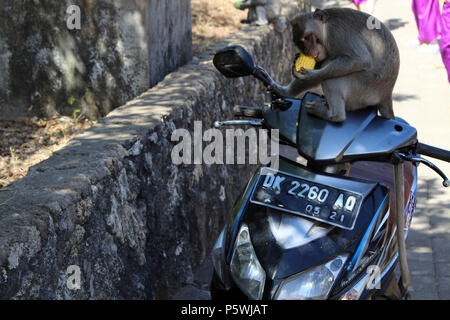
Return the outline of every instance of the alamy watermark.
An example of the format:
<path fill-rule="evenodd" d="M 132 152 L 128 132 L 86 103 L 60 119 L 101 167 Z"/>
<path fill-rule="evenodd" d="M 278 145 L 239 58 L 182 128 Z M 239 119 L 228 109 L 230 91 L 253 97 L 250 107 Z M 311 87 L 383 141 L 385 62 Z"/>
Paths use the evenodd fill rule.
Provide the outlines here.
<path fill-rule="evenodd" d="M 366 284 L 366 288 L 369 289 L 381 289 L 381 271 L 378 265 L 369 265 L 366 271 L 368 278 Z"/>
<path fill-rule="evenodd" d="M 69 265 L 66 271 L 67 276 L 66 285 L 69 290 L 79 290 L 81 287 L 81 270 L 79 266 L 75 265 Z"/>
<path fill-rule="evenodd" d="M 369 30 L 376 30 L 374 29 L 380 30 L 381 28 L 381 23 L 377 18 L 373 16 L 369 16 L 366 22 L 366 25 Z"/>
<path fill-rule="evenodd" d="M 211 128 L 203 131 L 202 121 L 195 121 L 193 135 L 186 129 L 176 129 L 172 132 L 171 139 L 172 142 L 178 142 L 173 148 L 171 152 L 171 157 L 172 163 L 176 165 L 205 164 L 209 165 L 214 164 L 262 164 L 267 165 L 270 161 L 270 167 L 275 170 L 278 170 L 279 138 L 279 129 L 274 129 L 270 130 L 270 140 L 269 137 L 269 130 L 250 128 L 244 131 L 242 128 L 234 129 L 225 129 L 225 135 L 219 130 L 215 128 Z M 270 141 L 270 152 L 269 149 L 269 139 Z"/>
<path fill-rule="evenodd" d="M 66 25 L 69 30 L 80 30 L 81 28 L 81 11 L 79 6 L 75 5 L 70 5 L 66 10 L 66 14 L 68 15 L 66 19 Z"/>

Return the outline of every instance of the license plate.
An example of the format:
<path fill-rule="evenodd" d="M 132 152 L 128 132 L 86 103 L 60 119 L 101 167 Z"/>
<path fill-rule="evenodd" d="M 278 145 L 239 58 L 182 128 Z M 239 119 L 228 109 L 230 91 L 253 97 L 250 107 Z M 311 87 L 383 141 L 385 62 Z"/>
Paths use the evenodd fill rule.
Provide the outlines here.
<path fill-rule="evenodd" d="M 352 230 L 355 224 L 361 205 L 363 199 L 363 195 L 347 190 L 343 190 L 307 180 L 303 178 L 283 172 L 272 170 L 268 168 L 263 168 L 263 170 L 267 170 L 265 175 L 260 175 L 250 201 L 257 204 L 306 217 L 333 225 L 345 229 Z"/>

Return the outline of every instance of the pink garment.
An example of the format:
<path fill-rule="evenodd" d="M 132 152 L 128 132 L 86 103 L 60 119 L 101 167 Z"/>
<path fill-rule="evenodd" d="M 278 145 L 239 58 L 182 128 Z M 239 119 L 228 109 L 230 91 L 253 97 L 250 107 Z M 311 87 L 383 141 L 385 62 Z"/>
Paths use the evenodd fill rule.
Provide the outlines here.
<path fill-rule="evenodd" d="M 358 6 L 363 3 L 367 1 L 368 0 L 352 0 L 353 3 L 357 6 Z"/>
<path fill-rule="evenodd" d="M 412 0 L 412 10 L 414 13 L 419 34 L 418 38 L 420 42 L 425 43 L 430 43 L 434 41 L 439 36 L 441 24 L 440 20 L 440 15 L 439 0 Z"/>
<path fill-rule="evenodd" d="M 450 82 L 450 2 L 445 2 L 443 6 L 441 24 L 441 33 L 440 48 L 443 62 L 447 70 L 449 84 Z"/>

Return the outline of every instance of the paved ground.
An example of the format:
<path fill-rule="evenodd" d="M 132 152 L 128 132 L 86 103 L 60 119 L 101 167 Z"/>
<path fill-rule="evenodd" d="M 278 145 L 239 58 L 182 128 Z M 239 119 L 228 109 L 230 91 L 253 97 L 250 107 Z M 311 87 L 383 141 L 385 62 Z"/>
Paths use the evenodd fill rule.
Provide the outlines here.
<path fill-rule="evenodd" d="M 447 75 L 439 53 L 430 53 L 430 47 L 417 47 L 412 44 L 417 38 L 417 28 L 411 8 L 411 1 L 377 0 L 373 15 L 386 24 L 391 30 L 399 46 L 401 58 L 401 68 L 394 92 L 394 110 L 397 116 L 401 117 L 417 128 L 419 141 L 439 147 L 450 150 L 450 86 L 447 79 Z M 417 199 L 417 205 L 407 241 L 408 259 L 411 275 L 411 293 L 413 299 L 450 299 L 450 188 L 442 188 L 442 181 L 433 171 L 422 165 L 419 169 L 419 175 Z M 313 0 L 312 3 L 318 7 L 338 6 L 343 7 L 349 7 L 350 0 Z M 429 159 L 443 170 L 446 174 L 450 176 L 450 164 L 437 160 Z"/>
<path fill-rule="evenodd" d="M 395 89 L 394 102 L 394 108 L 396 115 L 401 117 L 417 128 L 419 141 L 439 147 L 450 150 L 450 86 L 447 79 L 447 75 L 439 53 L 426 53 L 424 48 L 415 47 L 410 43 L 417 38 L 417 29 L 411 9 L 411 1 L 377 0 L 374 15 L 380 20 L 388 24 L 393 32 L 399 47 L 401 56 L 401 69 Z M 411 274 L 411 291 L 413 299 L 450 299 L 450 188 L 442 188 L 442 181 L 433 171 L 422 165 L 419 169 L 419 177 L 417 206 L 407 242 L 408 258 Z M 448 175 L 450 175 L 450 164 L 441 161 L 430 159 Z"/>
<path fill-rule="evenodd" d="M 411 44 L 417 37 L 417 29 L 411 9 L 411 1 L 378 0 L 373 15 L 389 26 L 395 37 L 401 53 L 401 68 L 395 89 L 394 102 L 395 113 L 417 128 L 420 141 L 446 149 L 450 149 L 450 87 L 440 54 L 436 53 L 426 53 L 424 49 Z M 417 205 L 407 243 L 409 265 L 411 272 L 411 293 L 413 299 L 450 299 L 450 188 L 443 188 L 441 179 L 431 170 L 421 164 L 419 171 Z M 195 283 L 182 289 L 177 297 L 179 299 L 207 299 L 209 296 L 207 284 L 212 270 L 212 264 L 208 260 L 197 273 Z M 313 4 L 319 7 L 338 6 L 348 6 L 349 0 L 312 0 Z M 430 159 L 446 173 L 450 176 L 450 164 Z"/>

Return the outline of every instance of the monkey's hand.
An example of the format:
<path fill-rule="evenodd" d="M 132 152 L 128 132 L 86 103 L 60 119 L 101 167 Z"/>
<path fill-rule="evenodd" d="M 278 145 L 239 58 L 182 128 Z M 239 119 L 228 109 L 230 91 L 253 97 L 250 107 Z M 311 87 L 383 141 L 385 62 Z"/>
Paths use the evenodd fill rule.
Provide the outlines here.
<path fill-rule="evenodd" d="M 297 72 L 294 65 L 294 67 L 292 69 L 293 76 L 297 79 L 304 81 L 313 81 L 317 78 L 318 72 L 318 70 L 312 69 L 306 69 L 302 67 L 301 70 L 301 72 Z"/>

